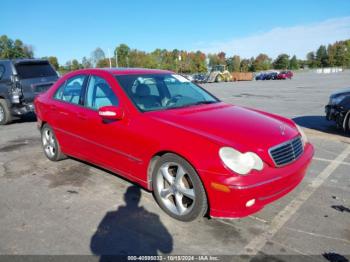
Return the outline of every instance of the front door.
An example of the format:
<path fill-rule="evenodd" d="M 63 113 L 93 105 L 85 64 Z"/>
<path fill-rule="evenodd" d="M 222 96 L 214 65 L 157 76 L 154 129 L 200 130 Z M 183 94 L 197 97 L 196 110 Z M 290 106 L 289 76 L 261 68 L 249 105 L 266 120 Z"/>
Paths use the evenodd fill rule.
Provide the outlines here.
<path fill-rule="evenodd" d="M 83 135 L 89 145 L 89 149 L 87 153 L 89 160 L 121 174 L 129 177 L 131 172 L 132 164 L 136 162 L 134 158 L 126 153 L 128 144 L 131 142 L 128 140 L 129 124 L 127 117 L 117 121 L 105 121 L 99 116 L 98 109 L 104 106 L 121 106 L 118 97 L 111 87 L 111 84 L 103 78 L 95 75 L 91 75 L 89 80 L 86 91 L 84 104 L 86 109 L 84 115 L 85 120 L 82 129 Z"/>

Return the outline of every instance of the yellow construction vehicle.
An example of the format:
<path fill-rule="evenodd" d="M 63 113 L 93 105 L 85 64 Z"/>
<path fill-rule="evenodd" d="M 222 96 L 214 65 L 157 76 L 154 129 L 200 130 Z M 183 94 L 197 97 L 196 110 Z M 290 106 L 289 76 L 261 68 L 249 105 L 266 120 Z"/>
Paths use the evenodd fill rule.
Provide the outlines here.
<path fill-rule="evenodd" d="M 228 82 L 233 80 L 233 78 L 231 74 L 227 69 L 225 65 L 217 65 L 212 68 L 207 81 L 208 83 L 219 82 Z"/>

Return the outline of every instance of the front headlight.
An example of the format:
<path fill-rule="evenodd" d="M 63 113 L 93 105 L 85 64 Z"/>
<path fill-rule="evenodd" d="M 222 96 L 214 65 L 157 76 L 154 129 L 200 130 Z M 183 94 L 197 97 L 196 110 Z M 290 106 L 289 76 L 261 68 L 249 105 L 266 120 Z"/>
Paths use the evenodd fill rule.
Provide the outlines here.
<path fill-rule="evenodd" d="M 305 148 L 305 145 L 308 141 L 308 139 L 306 135 L 302 129 L 299 125 L 296 125 L 296 127 L 302 138 L 303 145 Z"/>
<path fill-rule="evenodd" d="M 250 171 L 254 169 L 259 171 L 263 169 L 263 162 L 260 157 L 256 154 L 252 152 L 250 152 L 242 153 L 230 147 L 222 147 L 219 151 L 219 155 L 221 159 L 227 167 L 236 173 L 240 174 L 241 175 L 245 175 L 249 173 Z"/>

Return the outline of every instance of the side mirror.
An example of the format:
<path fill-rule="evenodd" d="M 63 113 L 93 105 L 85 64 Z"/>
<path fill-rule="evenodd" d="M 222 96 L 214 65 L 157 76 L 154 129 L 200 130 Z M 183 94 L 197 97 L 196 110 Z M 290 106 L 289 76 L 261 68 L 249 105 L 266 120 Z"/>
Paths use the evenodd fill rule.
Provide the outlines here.
<path fill-rule="evenodd" d="M 105 106 L 100 108 L 99 107 L 98 113 L 100 117 L 104 120 L 119 120 L 123 119 L 124 115 L 124 111 L 121 107 L 117 106 Z"/>

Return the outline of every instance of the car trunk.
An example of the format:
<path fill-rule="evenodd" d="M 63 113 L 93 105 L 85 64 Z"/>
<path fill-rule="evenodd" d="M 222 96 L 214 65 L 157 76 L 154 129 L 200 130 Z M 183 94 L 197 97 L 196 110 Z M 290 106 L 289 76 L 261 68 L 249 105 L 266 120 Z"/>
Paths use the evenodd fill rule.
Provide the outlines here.
<path fill-rule="evenodd" d="M 47 91 L 58 78 L 56 71 L 52 67 L 47 61 L 27 61 L 25 62 L 16 63 L 15 66 L 20 86 L 23 94 L 23 98 L 25 102 L 33 102 L 34 98 L 39 94 Z"/>

